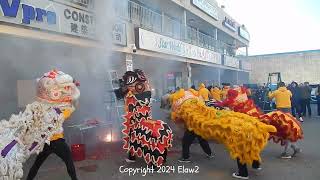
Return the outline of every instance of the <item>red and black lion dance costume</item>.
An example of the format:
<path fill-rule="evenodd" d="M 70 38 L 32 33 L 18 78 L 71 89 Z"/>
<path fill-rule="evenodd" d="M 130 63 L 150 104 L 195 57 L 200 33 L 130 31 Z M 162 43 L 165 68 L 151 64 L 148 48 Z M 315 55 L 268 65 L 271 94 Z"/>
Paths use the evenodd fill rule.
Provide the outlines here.
<path fill-rule="evenodd" d="M 303 138 L 303 131 L 300 123 L 289 113 L 284 113 L 278 110 L 265 114 L 258 108 L 252 100 L 248 98 L 247 93 L 247 89 L 243 87 L 238 87 L 229 90 L 227 95 L 227 99 L 222 102 L 215 104 L 223 107 L 228 107 L 234 111 L 247 114 L 257 118 L 261 121 L 269 125 L 273 125 L 277 130 L 277 132 L 270 133 L 270 137 L 275 143 L 279 143 L 284 146 L 286 141 L 295 142 Z"/>
<path fill-rule="evenodd" d="M 157 166 L 161 166 L 166 161 L 167 151 L 172 145 L 172 140 L 173 136 L 172 131 L 166 123 L 160 120 L 153 120 L 151 114 L 151 91 L 149 83 L 144 73 L 140 70 L 136 70 L 132 71 L 127 71 L 120 82 L 120 93 L 125 100 L 125 108 L 126 114 L 123 116 L 125 120 L 123 124 L 124 128 L 122 131 L 124 135 L 123 140 L 124 140 L 124 144 L 123 148 L 129 152 L 129 159 L 134 159 L 134 156 L 143 157 L 146 163 Z"/>

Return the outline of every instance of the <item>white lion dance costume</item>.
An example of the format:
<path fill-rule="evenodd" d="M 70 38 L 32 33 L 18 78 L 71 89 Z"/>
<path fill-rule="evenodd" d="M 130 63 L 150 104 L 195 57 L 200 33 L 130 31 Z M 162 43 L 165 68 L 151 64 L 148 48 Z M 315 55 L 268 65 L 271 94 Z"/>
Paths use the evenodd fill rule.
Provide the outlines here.
<path fill-rule="evenodd" d="M 50 144 L 50 140 L 52 136 L 63 132 L 62 125 L 65 120 L 70 116 L 75 109 L 73 103 L 77 101 L 80 96 L 80 92 L 76 86 L 75 82 L 71 76 L 60 71 L 54 70 L 45 74 L 37 81 L 37 100 L 31 104 L 27 105 L 25 111 L 21 112 L 17 115 L 12 115 L 9 120 L 0 120 L 0 150 L 1 154 L 0 161 L 0 180 L 20 180 L 23 176 L 23 163 L 29 158 L 31 154 L 37 153 L 38 154 L 42 151 L 45 144 Z"/>

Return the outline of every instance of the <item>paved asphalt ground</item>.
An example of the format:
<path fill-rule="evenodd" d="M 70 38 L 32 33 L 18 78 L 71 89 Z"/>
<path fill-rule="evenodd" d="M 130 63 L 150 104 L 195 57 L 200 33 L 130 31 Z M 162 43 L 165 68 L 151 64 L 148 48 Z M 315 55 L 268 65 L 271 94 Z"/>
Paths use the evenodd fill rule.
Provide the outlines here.
<path fill-rule="evenodd" d="M 167 164 L 168 168 L 175 167 L 175 172 L 171 169 L 171 173 L 149 173 L 143 177 L 141 173 L 131 176 L 127 173 L 121 173 L 119 170 L 120 167 L 127 168 L 138 168 L 146 166 L 142 160 L 132 164 L 127 164 L 124 160 L 125 155 L 118 144 L 111 146 L 106 145 L 102 151 L 106 151 L 104 158 L 101 160 L 88 160 L 80 162 L 76 162 L 77 173 L 80 180 L 141 180 L 145 179 L 160 180 L 196 180 L 232 180 L 231 174 L 236 170 L 236 162 L 230 159 L 228 154 L 222 145 L 211 143 L 211 146 L 216 156 L 212 159 L 207 159 L 198 144 L 191 145 L 191 155 L 192 163 L 184 164 L 178 163 L 177 160 L 180 156 L 181 152 L 181 146 L 178 139 L 182 136 L 181 132 L 175 136 L 176 139 L 175 146 L 169 154 Z M 305 118 L 303 125 L 305 137 L 299 144 L 303 152 L 293 159 L 285 160 L 278 158 L 283 148 L 278 145 L 270 142 L 262 154 L 263 163 L 262 170 L 257 172 L 249 168 L 250 179 L 261 180 L 320 180 L 320 121 L 320 117 Z M 43 165 L 38 173 L 37 180 L 68 180 L 69 178 L 66 170 L 62 161 L 54 155 L 51 155 Z M 187 173 L 177 172 L 182 170 L 183 164 L 185 168 L 198 169 L 199 173 Z M 25 173 L 26 175 L 34 159 L 32 157 L 25 165 Z"/>

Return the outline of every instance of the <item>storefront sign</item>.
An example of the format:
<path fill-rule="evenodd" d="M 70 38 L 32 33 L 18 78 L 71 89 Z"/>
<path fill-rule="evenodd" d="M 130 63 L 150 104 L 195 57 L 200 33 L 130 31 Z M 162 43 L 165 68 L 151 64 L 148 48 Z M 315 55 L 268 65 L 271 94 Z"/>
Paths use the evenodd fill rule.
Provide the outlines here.
<path fill-rule="evenodd" d="M 223 20 L 223 25 L 229 29 L 235 32 L 237 31 L 236 24 L 236 22 L 231 19 L 230 19 L 226 17 L 225 18 L 224 22 Z"/>
<path fill-rule="evenodd" d="M 235 68 L 239 68 L 239 60 L 233 57 L 232 57 L 225 55 L 224 58 L 224 65 L 227 66 Z"/>
<path fill-rule="evenodd" d="M 72 35 L 89 38 L 95 38 L 95 16 L 90 12 L 71 7 L 58 3 L 47 0 L 0 0 L 0 21 L 10 23 L 27 26 L 40 29 L 45 30 Z"/>
<path fill-rule="evenodd" d="M 192 0 L 192 4 L 209 15 L 215 19 L 215 20 L 219 20 L 219 17 L 218 8 L 215 4 L 211 4 L 211 3 L 207 1 L 209 0 Z"/>
<path fill-rule="evenodd" d="M 241 63 L 241 69 L 245 70 L 250 71 L 252 70 L 252 66 L 250 62 L 242 60 Z"/>
<path fill-rule="evenodd" d="M 239 36 L 249 41 L 250 39 L 250 34 L 249 33 L 244 27 L 240 26 L 238 32 L 239 30 Z"/>
<path fill-rule="evenodd" d="M 82 10 L 71 7 L 69 7 L 62 5 L 57 6 L 61 8 L 58 9 L 59 16 L 60 15 L 64 17 L 60 17 L 61 22 L 60 27 L 62 33 L 63 33 L 84 37 L 95 38 L 95 17 L 92 13 Z"/>
<path fill-rule="evenodd" d="M 168 37 L 139 28 L 139 48 L 142 49 L 174 55 L 198 60 L 217 64 L 221 64 L 221 54 L 196 46 L 177 40 Z"/>
<path fill-rule="evenodd" d="M 115 25 L 114 23 L 113 30 L 113 35 L 112 33 L 113 39 L 113 43 L 120 45 L 125 46 L 127 45 L 127 41 L 126 24 L 124 23 L 116 23 Z"/>
<path fill-rule="evenodd" d="M 20 23 L 28 25 L 30 25 L 32 21 L 49 25 L 55 25 L 56 23 L 56 15 L 55 11 L 44 10 L 46 9 L 41 7 L 30 4 L 28 2 L 24 3 L 19 0 L 12 0 L 11 4 L 8 0 L 2 0 L 0 1 L 1 11 L 2 9 L 1 16 L 1 20 L 5 18 L 11 19 L 12 17 L 12 20 L 19 19 L 21 20 Z"/>

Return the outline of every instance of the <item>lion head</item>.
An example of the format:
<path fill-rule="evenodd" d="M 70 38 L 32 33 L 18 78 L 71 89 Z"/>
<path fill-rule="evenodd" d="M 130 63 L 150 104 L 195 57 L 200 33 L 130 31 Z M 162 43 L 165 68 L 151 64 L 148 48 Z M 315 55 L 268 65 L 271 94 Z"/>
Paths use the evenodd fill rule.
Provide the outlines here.
<path fill-rule="evenodd" d="M 37 98 L 43 101 L 45 101 L 51 103 L 72 103 L 76 102 L 79 99 L 80 95 L 80 90 L 76 87 L 80 84 L 74 80 L 71 76 L 62 72 L 62 71 L 53 70 L 47 73 L 46 73 L 38 80 L 37 85 Z"/>

